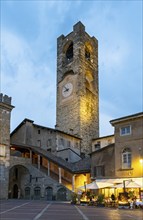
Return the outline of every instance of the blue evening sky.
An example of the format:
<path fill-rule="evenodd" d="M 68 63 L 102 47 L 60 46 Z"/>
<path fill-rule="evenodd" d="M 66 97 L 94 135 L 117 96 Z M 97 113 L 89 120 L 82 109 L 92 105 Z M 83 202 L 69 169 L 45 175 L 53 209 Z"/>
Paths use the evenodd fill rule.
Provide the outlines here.
<path fill-rule="evenodd" d="M 66 35 L 73 30 L 73 25 L 79 21 L 85 25 L 86 31 L 90 36 L 94 36 L 98 39 L 99 45 L 99 96 L 100 106 L 99 110 L 100 114 L 100 136 L 108 135 L 113 133 L 113 129 L 109 122 L 110 120 L 136 113 L 143 111 L 142 92 L 142 51 L 143 47 L 142 42 L 142 0 L 113 1 L 103 0 L 99 1 L 77 0 L 67 1 L 31 0 L 1 0 L 1 67 L 1 85 L 0 92 L 12 97 L 12 103 L 15 107 L 12 112 L 11 119 L 11 131 L 25 118 L 29 118 L 37 124 L 53 128 L 56 123 L 56 67 L 57 45 L 57 38 L 62 34 Z"/>

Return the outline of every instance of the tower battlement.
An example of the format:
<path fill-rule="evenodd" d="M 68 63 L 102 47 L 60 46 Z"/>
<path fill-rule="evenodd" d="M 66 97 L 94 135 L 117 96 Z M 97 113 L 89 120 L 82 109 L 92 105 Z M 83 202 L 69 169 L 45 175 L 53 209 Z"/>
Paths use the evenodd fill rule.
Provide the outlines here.
<path fill-rule="evenodd" d="M 6 95 L 2 95 L 4 94 L 0 93 L 0 103 L 3 103 L 11 105 L 11 97 L 10 97 Z"/>

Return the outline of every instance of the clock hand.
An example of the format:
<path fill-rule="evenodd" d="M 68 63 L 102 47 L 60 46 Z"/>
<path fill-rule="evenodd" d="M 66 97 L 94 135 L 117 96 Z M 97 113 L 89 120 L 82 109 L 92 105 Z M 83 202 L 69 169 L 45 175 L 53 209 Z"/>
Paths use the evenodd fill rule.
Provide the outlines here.
<path fill-rule="evenodd" d="M 64 92 L 69 91 L 69 88 L 68 88 L 64 86 L 65 89 Z"/>

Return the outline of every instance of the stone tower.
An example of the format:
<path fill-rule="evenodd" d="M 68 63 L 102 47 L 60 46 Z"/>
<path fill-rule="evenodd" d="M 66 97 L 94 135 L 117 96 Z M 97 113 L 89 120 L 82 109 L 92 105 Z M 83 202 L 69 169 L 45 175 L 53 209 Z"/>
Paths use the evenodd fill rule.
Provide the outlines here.
<path fill-rule="evenodd" d="M 9 175 L 10 157 L 10 124 L 11 110 L 12 110 L 14 106 L 11 105 L 11 98 L 6 95 L 0 94 L 0 199 L 7 199 L 8 197 L 8 189 Z"/>
<path fill-rule="evenodd" d="M 99 135 L 99 112 L 98 89 L 98 40 L 94 37 L 90 37 L 88 33 L 85 32 L 85 26 L 80 22 L 79 22 L 73 26 L 73 31 L 66 36 L 62 35 L 57 39 L 57 98 L 56 129 L 60 130 L 67 133 L 80 137 L 82 139 L 80 149 L 80 153 L 91 153 L 91 142 L 93 138 L 97 138 Z"/>

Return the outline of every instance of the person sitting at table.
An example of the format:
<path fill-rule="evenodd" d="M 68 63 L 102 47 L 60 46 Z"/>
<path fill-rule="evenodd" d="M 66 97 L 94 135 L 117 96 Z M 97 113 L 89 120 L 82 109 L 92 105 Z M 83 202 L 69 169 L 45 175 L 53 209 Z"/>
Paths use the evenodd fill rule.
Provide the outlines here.
<path fill-rule="evenodd" d="M 111 198 L 114 203 L 115 201 L 115 196 L 112 192 Z"/>

